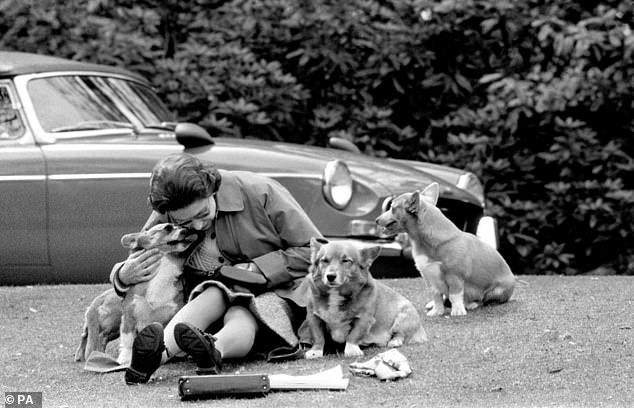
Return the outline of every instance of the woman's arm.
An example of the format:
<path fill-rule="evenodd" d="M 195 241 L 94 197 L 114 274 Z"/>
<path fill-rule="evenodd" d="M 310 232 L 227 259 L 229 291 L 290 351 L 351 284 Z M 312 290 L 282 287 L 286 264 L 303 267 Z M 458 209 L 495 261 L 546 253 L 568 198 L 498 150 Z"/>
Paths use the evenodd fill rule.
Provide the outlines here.
<path fill-rule="evenodd" d="M 110 275 L 110 280 L 116 292 L 120 296 L 124 296 L 130 286 L 145 281 L 152 279 L 158 271 L 158 267 L 162 256 L 158 249 L 151 249 L 130 253 L 126 260 L 115 264 Z M 162 222 L 162 216 L 158 213 L 153 211 L 143 227 L 142 231 L 146 230 L 159 223 Z"/>
<path fill-rule="evenodd" d="M 269 282 L 269 288 L 306 276 L 310 262 L 310 237 L 322 238 L 322 235 L 299 204 L 288 190 L 275 181 L 269 183 L 265 208 L 267 216 L 276 230 L 273 232 L 279 235 L 279 242 L 283 243 L 283 248 L 254 258 L 252 261 Z"/>

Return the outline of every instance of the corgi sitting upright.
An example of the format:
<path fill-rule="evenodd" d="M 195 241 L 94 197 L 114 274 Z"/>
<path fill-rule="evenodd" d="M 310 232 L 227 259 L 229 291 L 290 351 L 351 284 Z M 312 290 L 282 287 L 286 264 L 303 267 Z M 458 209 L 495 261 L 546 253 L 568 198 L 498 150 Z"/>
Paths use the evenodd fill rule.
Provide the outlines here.
<path fill-rule="evenodd" d="M 368 270 L 379 253 L 380 247 L 360 248 L 348 241 L 321 242 L 313 238 L 310 243 L 311 249 L 311 263 L 307 280 L 310 286 L 311 295 L 308 301 L 306 322 L 310 333 L 312 347 L 305 354 L 306 359 L 322 358 L 327 337 L 338 344 L 345 344 L 344 355 L 348 357 L 363 356 L 360 346 L 377 345 L 383 347 L 399 347 L 406 343 L 418 343 L 428 340 L 421 323 L 419 314 L 413 304 L 403 296 L 391 288 L 373 278 Z"/>
<path fill-rule="evenodd" d="M 87 309 L 81 341 L 75 355 L 75 361 L 86 360 L 93 351 L 104 352 L 108 342 L 120 337 L 119 353 L 117 361 L 120 365 L 129 365 L 132 354 L 132 346 L 137 333 L 151 322 L 159 322 L 164 326 L 183 306 L 185 302 L 183 285 L 181 278 L 185 258 L 181 255 L 197 240 L 197 235 L 185 228 L 177 227 L 168 223 L 154 225 L 145 231 L 123 235 L 121 241 L 122 245 L 132 251 L 157 248 L 163 253 L 158 273 L 150 280 L 130 287 L 122 299 L 113 289 L 108 289 L 94 299 Z"/>
<path fill-rule="evenodd" d="M 439 185 L 433 182 L 421 192 L 405 193 L 392 200 L 391 208 L 378 217 L 376 221 L 386 234 L 407 233 L 412 246 L 412 252 L 417 269 L 429 283 L 432 289 L 433 299 L 428 315 L 433 316 L 443 315 L 445 311 L 444 300 L 448 298 L 451 303 L 451 316 L 467 315 L 466 309 L 471 310 L 488 303 L 503 303 L 508 301 L 512 295 L 517 280 L 498 251 L 472 234 L 461 231 L 436 206 L 439 193 Z"/>

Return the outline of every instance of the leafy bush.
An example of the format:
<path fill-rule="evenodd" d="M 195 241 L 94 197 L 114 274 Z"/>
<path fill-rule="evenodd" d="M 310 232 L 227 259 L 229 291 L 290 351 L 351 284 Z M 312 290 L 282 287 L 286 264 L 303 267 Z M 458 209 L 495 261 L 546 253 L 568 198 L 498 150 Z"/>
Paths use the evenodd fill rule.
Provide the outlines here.
<path fill-rule="evenodd" d="M 598 17 L 584 18 L 573 24 L 554 17 L 544 17 L 529 22 L 539 46 L 531 56 L 532 63 L 526 73 L 503 72 L 484 76 L 479 83 L 486 86 L 486 102 L 476 107 L 462 107 L 434 123 L 435 131 L 448 139 L 441 149 L 447 158 L 471 168 L 485 179 L 489 199 L 501 220 L 503 235 L 524 261 L 525 270 L 573 274 L 607 265 L 631 275 L 634 258 L 631 229 L 634 213 L 634 193 L 631 176 L 634 169 L 634 160 L 625 152 L 631 152 L 631 134 L 634 123 L 627 111 L 633 104 L 634 84 L 629 80 L 634 74 L 632 59 L 634 37 L 626 24 L 618 20 L 619 13 L 614 9 Z"/>
<path fill-rule="evenodd" d="M 405 0 L 389 2 L 372 0 L 331 1 L 325 0 L 210 0 L 180 1 L 79 0 L 4 0 L 0 10 L 0 48 L 37 52 L 124 66 L 149 78 L 180 119 L 198 122 L 217 135 L 263 138 L 324 145 L 331 135 L 347 138 L 368 154 L 434 162 L 472 170 L 486 183 L 488 211 L 498 217 L 502 236 L 501 251 L 517 272 L 577 274 L 602 268 L 613 273 L 634 274 L 632 130 L 634 22 L 630 3 L 624 0 L 577 2 L 570 0 L 516 2 L 500 0 Z"/>

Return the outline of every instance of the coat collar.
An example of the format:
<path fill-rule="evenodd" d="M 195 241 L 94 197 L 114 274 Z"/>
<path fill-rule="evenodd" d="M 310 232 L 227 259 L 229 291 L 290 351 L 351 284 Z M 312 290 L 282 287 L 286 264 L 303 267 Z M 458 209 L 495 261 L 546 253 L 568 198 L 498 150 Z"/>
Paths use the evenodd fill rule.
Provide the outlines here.
<path fill-rule="evenodd" d="M 216 200 L 218 211 L 227 212 L 238 212 L 244 210 L 244 204 L 240 188 L 236 182 L 234 175 L 227 171 L 220 170 L 221 176 L 221 183 L 216 196 Z"/>

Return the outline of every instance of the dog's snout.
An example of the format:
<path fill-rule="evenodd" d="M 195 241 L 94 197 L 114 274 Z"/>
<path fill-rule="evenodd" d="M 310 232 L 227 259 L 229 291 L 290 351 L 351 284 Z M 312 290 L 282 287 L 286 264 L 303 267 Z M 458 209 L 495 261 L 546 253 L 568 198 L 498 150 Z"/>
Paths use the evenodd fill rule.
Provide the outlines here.
<path fill-rule="evenodd" d="M 328 282 L 334 282 L 336 280 L 337 276 L 335 273 L 328 273 L 325 275 Z"/>

